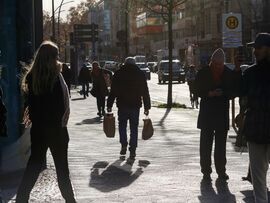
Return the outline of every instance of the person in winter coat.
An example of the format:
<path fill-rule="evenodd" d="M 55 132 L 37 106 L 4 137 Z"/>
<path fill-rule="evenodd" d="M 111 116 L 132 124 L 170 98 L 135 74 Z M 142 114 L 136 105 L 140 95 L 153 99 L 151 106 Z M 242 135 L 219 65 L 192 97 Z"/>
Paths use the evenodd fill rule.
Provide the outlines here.
<path fill-rule="evenodd" d="M 254 54 L 256 59 L 256 63 L 247 69 L 244 73 L 242 83 L 241 96 L 246 98 L 247 101 L 246 106 L 245 117 L 243 129 L 243 133 L 245 136 L 248 144 L 250 163 L 250 168 L 255 200 L 256 203 L 267 203 L 268 201 L 267 181 L 266 180 L 270 157 L 270 124 L 270 78 L 269 80 L 270 72 L 270 33 L 259 33 L 254 42 L 250 44 L 254 47 Z M 236 67 L 240 68 L 240 62 L 236 62 Z"/>
<path fill-rule="evenodd" d="M 199 103 L 197 94 L 196 93 L 195 81 L 197 73 L 197 71 L 194 65 L 190 65 L 187 71 L 186 76 L 187 81 L 189 88 L 190 95 L 190 99 L 192 106 L 193 109 L 195 104 L 196 108 L 198 108 Z"/>
<path fill-rule="evenodd" d="M 71 70 L 69 66 L 65 63 L 63 63 L 62 66 L 62 74 L 67 85 L 69 92 L 69 96 L 70 94 L 71 83 L 72 75 Z"/>
<path fill-rule="evenodd" d="M 62 195 L 66 202 L 71 203 L 76 202 L 74 196 L 72 186 L 70 181 L 68 163 L 68 147 L 69 137 L 67 129 L 67 125 L 70 111 L 69 102 L 69 95 L 67 86 L 61 73 L 61 64 L 57 61 L 58 57 L 58 47 L 52 42 L 46 41 L 42 43 L 37 51 L 30 69 L 26 75 L 24 81 L 24 87 L 27 92 L 29 112 L 29 116 L 32 123 L 30 134 L 31 138 L 31 154 L 26 167 L 21 183 L 17 192 L 16 203 L 28 202 L 30 193 L 35 184 L 43 165 L 47 150 L 49 148 L 53 157 L 55 165 L 58 183 Z"/>
<path fill-rule="evenodd" d="M 129 159 L 134 160 L 136 156 L 136 152 L 138 136 L 138 129 L 140 109 L 142 106 L 142 99 L 144 106 L 144 114 L 148 116 L 151 106 L 150 97 L 146 79 L 144 74 L 135 63 L 134 58 L 130 57 L 125 59 L 125 65 L 121 67 L 118 71 L 116 71 L 113 78 L 111 91 L 107 103 L 107 111 L 111 112 L 115 98 L 118 109 L 118 115 L 119 129 L 121 148 L 120 154 L 125 156 L 127 149 L 128 144 L 127 135 L 127 123 L 129 120 L 130 128 L 130 135 L 129 148 L 130 154 Z"/>
<path fill-rule="evenodd" d="M 96 61 L 95 60 L 92 64 L 92 69 L 91 73 L 92 81 L 92 88 L 90 92 L 95 98 L 96 96 L 97 106 L 98 111 L 97 115 L 102 116 L 105 114 L 105 99 L 109 94 L 109 88 L 111 84 L 112 72 L 108 70 L 101 68 L 100 67 L 98 62 Z"/>
<path fill-rule="evenodd" d="M 89 83 L 91 82 L 91 78 L 90 71 L 86 64 L 84 64 L 81 69 L 79 75 L 79 82 L 81 83 L 82 87 L 82 91 L 81 91 L 84 97 L 84 99 L 89 96 Z"/>
<path fill-rule="evenodd" d="M 224 65 L 225 57 L 224 51 L 221 48 L 214 51 L 209 65 L 198 72 L 196 79 L 196 87 L 198 95 L 201 99 L 198 120 L 198 128 L 201 129 L 200 138 L 200 159 L 201 171 L 203 174 L 203 179 L 207 180 L 211 180 L 211 176 L 212 171 L 211 164 L 211 155 L 213 143 L 213 138 L 215 141 L 215 147 L 214 156 L 215 166 L 219 179 L 228 180 L 229 178 L 226 172 L 226 146 L 227 134 L 229 127 L 229 100 L 235 96 L 239 90 L 235 88 L 241 79 L 241 73 L 232 71 Z"/>

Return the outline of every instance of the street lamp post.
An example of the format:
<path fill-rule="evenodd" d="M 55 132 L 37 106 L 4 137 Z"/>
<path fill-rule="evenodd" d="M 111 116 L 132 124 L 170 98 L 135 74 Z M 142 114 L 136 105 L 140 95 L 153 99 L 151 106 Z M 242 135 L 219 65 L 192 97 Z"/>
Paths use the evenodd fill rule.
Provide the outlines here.
<path fill-rule="evenodd" d="M 129 30 L 129 25 L 128 27 L 129 19 L 129 0 L 126 0 L 126 5 L 125 18 L 126 22 L 125 20 L 125 28 L 126 32 L 125 35 L 126 33 L 125 40 L 125 46 L 126 58 L 129 54 L 129 46 L 128 42 Z"/>
<path fill-rule="evenodd" d="M 54 9 L 54 0 L 52 0 L 52 41 L 55 41 L 55 17 L 54 12 L 55 14 Z"/>
<path fill-rule="evenodd" d="M 63 4 L 64 0 L 61 0 L 61 1 L 58 12 L 58 45 L 60 45 L 60 39 L 59 41 L 60 37 L 60 16 L 61 8 Z"/>

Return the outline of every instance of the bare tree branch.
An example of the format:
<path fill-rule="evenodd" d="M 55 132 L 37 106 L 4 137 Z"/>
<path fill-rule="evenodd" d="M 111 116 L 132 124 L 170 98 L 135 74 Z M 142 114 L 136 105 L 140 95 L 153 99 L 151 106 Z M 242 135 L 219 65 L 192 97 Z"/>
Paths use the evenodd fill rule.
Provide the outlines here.
<path fill-rule="evenodd" d="M 176 4 L 174 4 L 174 8 L 175 8 L 187 2 L 187 0 L 184 0 L 180 1 L 176 1 Z"/>

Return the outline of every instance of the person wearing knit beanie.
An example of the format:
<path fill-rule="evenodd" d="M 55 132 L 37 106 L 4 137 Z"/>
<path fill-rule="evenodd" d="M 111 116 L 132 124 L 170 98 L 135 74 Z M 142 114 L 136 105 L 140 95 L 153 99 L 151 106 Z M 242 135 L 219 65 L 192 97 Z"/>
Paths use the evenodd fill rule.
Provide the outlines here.
<path fill-rule="evenodd" d="M 200 135 L 200 161 L 201 171 L 203 175 L 203 180 L 211 181 L 211 175 L 212 171 L 211 162 L 211 158 L 213 142 L 215 143 L 214 154 L 214 159 L 216 171 L 219 179 L 227 181 L 229 177 L 226 172 L 226 144 L 229 127 L 229 100 L 235 96 L 238 90 L 237 87 L 237 81 L 241 81 L 241 72 L 239 73 L 231 70 L 224 65 L 225 59 L 225 53 L 221 48 L 217 48 L 213 53 L 210 59 L 210 63 L 207 67 L 200 69 L 196 77 L 195 82 L 197 95 L 201 98 L 200 105 L 197 127 L 201 130 Z"/>

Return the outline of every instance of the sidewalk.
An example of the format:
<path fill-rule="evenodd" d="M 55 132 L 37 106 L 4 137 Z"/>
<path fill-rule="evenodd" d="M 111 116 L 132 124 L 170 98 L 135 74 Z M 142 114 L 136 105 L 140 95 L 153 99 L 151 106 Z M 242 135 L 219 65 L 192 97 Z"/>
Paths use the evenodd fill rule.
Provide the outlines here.
<path fill-rule="evenodd" d="M 175 109 L 167 110 L 153 107 L 150 112 L 153 123 L 155 129 L 155 133 L 151 140 L 145 141 L 141 140 L 142 122 L 143 115 L 141 110 L 140 126 L 139 129 L 139 140 L 136 160 L 133 164 L 125 160 L 119 159 L 120 145 L 118 139 L 118 130 L 115 138 L 106 138 L 102 128 L 102 121 L 96 115 L 96 105 L 95 100 L 92 96 L 84 100 L 75 91 L 72 91 L 71 112 L 71 116 L 68 128 L 70 133 L 69 154 L 69 163 L 72 183 L 79 203 L 98 202 L 199 202 L 253 202 L 252 191 L 252 187 L 249 183 L 241 181 L 241 177 L 246 175 L 248 162 L 248 157 L 247 153 L 242 154 L 234 151 L 233 146 L 230 139 L 227 144 L 227 172 L 230 177 L 228 184 L 216 180 L 217 176 L 213 166 L 212 184 L 207 184 L 201 181 L 202 176 L 200 172 L 199 157 L 199 131 L 196 127 L 197 117 L 198 111 L 189 109 Z M 31 202 L 64 202 L 60 195 L 56 180 L 52 157 L 48 154 L 48 159 L 49 169 L 44 171 L 44 175 L 41 176 L 31 195 Z M 116 107 L 114 106 L 113 111 L 116 116 Z M 230 131 L 229 135 L 234 135 L 234 131 Z"/>

